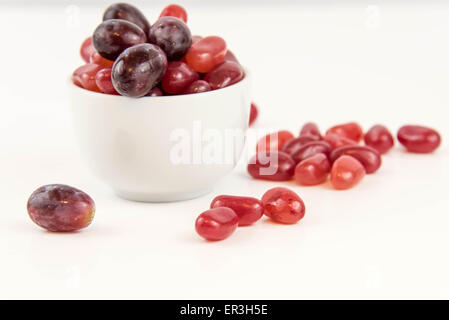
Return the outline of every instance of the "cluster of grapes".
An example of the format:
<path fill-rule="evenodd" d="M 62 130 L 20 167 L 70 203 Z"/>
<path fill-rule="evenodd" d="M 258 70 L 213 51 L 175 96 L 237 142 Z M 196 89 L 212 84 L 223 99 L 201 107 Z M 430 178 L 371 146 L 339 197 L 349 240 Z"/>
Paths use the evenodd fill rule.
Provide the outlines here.
<path fill-rule="evenodd" d="M 134 97 L 187 94 L 204 92 L 222 88 L 238 82 L 244 78 L 244 70 L 232 52 L 228 49 L 225 41 L 217 36 L 192 36 L 187 24 L 187 12 L 179 5 L 170 5 L 165 8 L 156 22 L 152 26 L 138 8 L 126 3 L 115 3 L 106 9 L 103 16 L 103 21 L 95 30 L 93 36 L 88 38 L 83 42 L 80 52 L 85 64 L 74 71 L 72 77 L 74 84 L 91 91 Z"/>

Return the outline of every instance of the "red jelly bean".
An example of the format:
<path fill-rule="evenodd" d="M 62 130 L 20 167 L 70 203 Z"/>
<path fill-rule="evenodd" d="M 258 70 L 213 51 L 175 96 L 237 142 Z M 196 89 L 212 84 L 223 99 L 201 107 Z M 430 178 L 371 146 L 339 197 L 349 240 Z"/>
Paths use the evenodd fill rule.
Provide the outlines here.
<path fill-rule="evenodd" d="M 269 151 L 267 152 L 260 152 L 256 154 L 253 158 L 251 158 L 247 168 L 248 171 L 251 176 L 256 179 L 261 179 L 275 181 L 286 181 L 291 180 L 294 173 L 295 163 L 291 157 L 287 154 L 283 152 L 279 151 Z"/>
<path fill-rule="evenodd" d="M 318 140 L 317 136 L 309 135 L 304 135 L 299 137 L 288 140 L 283 146 L 281 150 L 282 151 L 290 155 L 294 154 L 307 143 L 315 141 L 319 141 Z"/>
<path fill-rule="evenodd" d="M 213 69 L 208 73 L 206 75 L 204 79 L 206 81 L 210 84 L 213 90 L 222 88 L 231 85 L 240 81 L 244 78 L 244 71 L 240 64 L 230 61 L 226 61 Z"/>
<path fill-rule="evenodd" d="M 229 50 L 228 49 L 224 59 L 225 61 L 229 61 L 239 63 L 239 62 L 235 56 L 232 51 Z"/>
<path fill-rule="evenodd" d="M 192 82 L 187 88 L 184 93 L 187 94 L 199 93 L 206 92 L 211 90 L 209 83 L 203 80 L 197 80 L 193 82 Z"/>
<path fill-rule="evenodd" d="M 95 51 L 91 54 L 89 62 L 95 64 L 102 66 L 104 68 L 108 67 L 112 67 L 114 63 L 114 61 L 109 60 L 102 57 L 98 52 Z"/>
<path fill-rule="evenodd" d="M 27 204 L 27 208 L 30 218 L 39 226 L 53 232 L 67 232 L 79 230 L 88 226 L 93 219 L 95 211 L 95 204 L 91 197 L 82 191 L 66 185 L 56 184 L 43 186 L 34 191 L 29 198 Z"/>
<path fill-rule="evenodd" d="M 357 141 L 356 143 L 355 141 L 336 134 L 331 133 L 327 133 L 323 139 L 326 142 L 330 145 L 332 149 L 335 149 L 343 146 L 350 145 L 357 145 Z"/>
<path fill-rule="evenodd" d="M 360 125 L 354 122 L 350 122 L 352 123 L 347 123 L 335 126 L 329 129 L 326 133 L 333 133 L 352 140 L 356 142 L 360 142 L 363 137 L 363 130 Z"/>
<path fill-rule="evenodd" d="M 215 67 L 223 62 L 227 51 L 226 42 L 221 38 L 217 36 L 210 36 L 202 39 L 193 44 L 192 44 L 185 57 L 187 62 L 192 68 L 198 72 L 203 73 L 207 73 Z"/>
<path fill-rule="evenodd" d="M 161 89 L 157 87 L 156 87 L 151 90 L 150 91 L 146 96 L 154 97 L 157 96 L 163 96 L 163 93 Z"/>
<path fill-rule="evenodd" d="M 276 132 L 267 135 L 259 140 L 256 147 L 256 151 L 259 152 L 271 150 L 273 151 L 282 150 L 283 146 L 289 141 L 294 138 L 293 134 L 291 132 L 284 130 Z"/>
<path fill-rule="evenodd" d="M 304 203 L 300 197 L 294 192 L 286 188 L 278 187 L 269 190 L 264 194 L 262 198 L 262 202 L 264 206 L 264 212 L 266 216 L 277 222 L 287 224 L 295 224 L 304 217 L 305 213 L 305 207 Z"/>
<path fill-rule="evenodd" d="M 101 69 L 101 66 L 94 64 L 85 64 L 74 71 L 72 75 L 72 81 L 77 85 L 85 89 L 90 91 L 101 92 L 96 83 L 96 76 L 97 72 Z"/>
<path fill-rule="evenodd" d="M 362 180 L 365 175 L 365 169 L 363 165 L 355 158 L 347 155 L 343 155 L 336 160 L 333 164 L 331 171 L 331 183 L 335 189 L 343 190 L 348 189 L 354 186 Z"/>
<path fill-rule="evenodd" d="M 300 136 L 307 135 L 315 136 L 318 138 L 315 140 L 322 140 L 322 136 L 318 127 L 317 124 L 316 124 L 312 122 L 307 122 L 309 123 L 304 124 L 300 131 Z"/>
<path fill-rule="evenodd" d="M 162 79 L 162 88 L 166 93 L 171 94 L 178 94 L 183 93 L 186 88 L 193 82 L 199 79 L 198 73 L 185 63 L 178 61 L 173 61 L 168 63 L 167 69 L 163 78 Z"/>
<path fill-rule="evenodd" d="M 118 94 L 118 93 L 113 86 L 112 82 L 111 77 L 112 68 L 105 68 L 100 70 L 99 70 L 96 75 L 95 80 L 98 87 L 103 93 L 110 94 Z"/>
<path fill-rule="evenodd" d="M 420 153 L 428 153 L 432 152 L 439 147 L 441 141 L 441 137 L 439 133 L 435 130 L 430 128 L 416 125 L 407 125 L 400 128 L 398 132 L 397 137 L 399 141 L 409 152 Z"/>
<path fill-rule="evenodd" d="M 88 37 L 88 38 L 84 40 L 81 46 L 80 50 L 80 54 L 83 60 L 87 63 L 91 62 L 90 61 L 90 57 L 95 50 L 92 43 L 92 37 Z"/>
<path fill-rule="evenodd" d="M 255 103 L 253 102 L 252 101 L 250 109 L 249 126 L 250 126 L 254 123 L 258 116 L 258 109 Z"/>
<path fill-rule="evenodd" d="M 207 240 L 214 241 L 222 240 L 230 236 L 236 229 L 239 223 L 239 219 L 236 213 L 232 209 L 224 207 L 220 207 L 218 208 L 210 209 L 200 214 L 196 221 L 195 226 L 196 230 L 199 235 Z"/>
<path fill-rule="evenodd" d="M 178 5 L 175 4 L 171 4 L 164 8 L 160 15 L 160 17 L 169 16 L 178 18 L 182 20 L 186 23 L 187 23 L 187 14 L 186 10 L 182 7 Z"/>
<path fill-rule="evenodd" d="M 203 40 L 203 37 L 198 35 L 193 35 L 192 38 L 192 45 L 197 42 L 201 40 L 202 38 Z"/>
<path fill-rule="evenodd" d="M 221 195 L 214 198 L 209 208 L 226 207 L 232 209 L 237 215 L 239 219 L 239 226 L 246 226 L 252 224 L 258 220 L 262 217 L 264 211 L 262 202 L 258 199 L 250 197 L 246 197 L 226 195 Z"/>
<path fill-rule="evenodd" d="M 344 155 L 348 155 L 353 157 L 357 159 L 364 167 L 367 174 L 375 173 L 380 167 L 382 162 L 381 157 L 378 151 L 368 146 L 363 146 L 355 145 L 353 146 L 346 146 L 336 149 L 331 152 L 330 157 L 331 162 L 335 161 L 340 157 Z"/>
<path fill-rule="evenodd" d="M 390 150 L 394 145 L 394 139 L 392 135 L 386 127 L 381 125 L 375 125 L 365 134 L 364 139 L 366 145 L 371 147 L 377 150 L 380 154 L 384 154 Z"/>
<path fill-rule="evenodd" d="M 294 175 L 296 180 L 299 184 L 306 185 L 315 185 L 320 184 L 326 181 L 331 168 L 328 158 L 325 154 L 319 153 L 302 161 L 296 166 Z"/>
<path fill-rule="evenodd" d="M 306 159 L 319 153 L 325 154 L 328 157 L 331 151 L 331 148 L 328 143 L 327 143 L 323 141 L 313 141 L 307 143 L 300 148 L 294 153 L 292 155 L 292 159 L 296 162 L 294 163 L 299 163 L 305 159 Z"/>

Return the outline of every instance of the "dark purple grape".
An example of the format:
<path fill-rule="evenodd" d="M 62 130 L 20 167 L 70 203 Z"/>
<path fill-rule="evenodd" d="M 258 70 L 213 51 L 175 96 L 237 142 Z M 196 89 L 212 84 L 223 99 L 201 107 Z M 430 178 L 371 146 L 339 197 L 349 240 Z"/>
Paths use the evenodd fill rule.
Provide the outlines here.
<path fill-rule="evenodd" d="M 122 52 L 115 62 L 112 69 L 112 81 L 115 88 L 121 95 L 132 97 L 140 97 L 145 95 L 159 83 L 164 75 L 167 68 L 167 59 L 164 52 L 156 45 L 146 43 L 133 46 Z"/>
<path fill-rule="evenodd" d="M 92 221 L 95 211 L 95 204 L 91 197 L 82 191 L 66 185 L 57 184 L 43 186 L 34 191 L 29 198 L 27 204 L 27 209 L 30 217 L 37 225 L 50 231 L 59 232 L 64 232 L 75 231 L 87 227 Z"/>
<path fill-rule="evenodd" d="M 199 80 L 195 81 L 188 86 L 184 93 L 187 94 L 199 93 L 206 92 L 211 90 L 211 87 L 208 82 L 207 82 L 203 80 Z"/>
<path fill-rule="evenodd" d="M 103 17 L 103 21 L 114 19 L 119 19 L 126 20 L 135 24 L 142 29 L 145 33 L 147 35 L 150 29 L 150 24 L 146 18 L 139 9 L 129 4 L 125 3 L 114 3 L 107 8 L 104 13 Z"/>
<path fill-rule="evenodd" d="M 190 30 L 184 22 L 177 18 L 168 16 L 159 18 L 151 28 L 148 37 L 149 42 L 157 45 L 162 48 L 166 54 L 169 61 L 178 60 L 182 58 L 186 54 L 192 43 L 191 34 Z"/>
<path fill-rule="evenodd" d="M 147 39 L 145 33 L 141 28 L 134 24 L 125 20 L 115 19 L 111 19 L 103 22 L 97 27 L 93 35 L 93 45 L 100 55 L 105 58 L 113 61 L 127 48 L 138 44 L 145 43 Z"/>

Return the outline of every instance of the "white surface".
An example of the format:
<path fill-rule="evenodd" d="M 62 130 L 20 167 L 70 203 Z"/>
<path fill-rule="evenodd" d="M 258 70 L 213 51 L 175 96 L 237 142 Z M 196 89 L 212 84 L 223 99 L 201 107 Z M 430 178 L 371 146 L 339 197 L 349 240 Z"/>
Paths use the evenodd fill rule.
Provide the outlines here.
<path fill-rule="evenodd" d="M 0 298 L 352 298 L 449 298 L 448 258 L 447 249 L 449 241 L 448 155 L 449 53 L 449 5 L 313 6 L 266 8 L 189 9 L 193 34 L 218 34 L 223 36 L 243 63 L 254 72 L 253 97 L 260 104 L 261 114 L 255 130 L 290 129 L 296 132 L 305 121 L 314 120 L 323 128 L 339 122 L 357 120 L 366 128 L 379 121 L 395 131 L 403 123 L 420 123 L 438 128 L 443 136 L 443 145 L 434 155 L 406 155 L 399 146 L 384 158 L 384 165 L 377 174 L 368 176 L 355 190 L 336 192 L 327 185 L 309 188 L 297 186 L 293 183 L 274 183 L 251 180 L 245 172 L 245 161 L 210 194 L 191 201 L 161 204 L 135 203 L 119 199 L 88 171 L 74 138 L 68 111 L 65 79 L 81 62 L 77 52 L 82 39 L 92 31 L 102 13 L 102 8 L 81 8 L 79 28 L 65 8 L 1 8 L 0 27 L 3 32 L 0 134 L 0 190 L 2 209 L 0 215 Z M 291 226 L 276 225 L 264 220 L 251 227 L 241 228 L 227 241 L 206 244 L 195 233 L 193 227 L 196 216 L 207 208 L 212 198 L 219 194 L 245 194 L 260 197 L 267 189 L 279 185 L 288 186 L 298 192 L 307 204 L 307 214 L 299 224 Z M 73 185 L 87 191 L 96 201 L 97 213 L 92 226 L 78 234 L 53 234 L 41 230 L 29 220 L 25 207 L 27 197 L 40 185 L 59 182 Z M 152 22 L 161 8 L 147 11 Z"/>

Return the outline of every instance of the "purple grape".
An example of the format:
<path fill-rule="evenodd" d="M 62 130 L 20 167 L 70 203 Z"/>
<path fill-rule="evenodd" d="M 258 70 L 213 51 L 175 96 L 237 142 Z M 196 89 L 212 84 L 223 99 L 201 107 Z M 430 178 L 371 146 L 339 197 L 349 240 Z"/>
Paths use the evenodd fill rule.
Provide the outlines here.
<path fill-rule="evenodd" d="M 149 42 L 158 45 L 166 53 L 168 61 L 178 60 L 182 58 L 187 52 L 190 47 L 192 42 L 190 30 L 182 20 L 174 17 L 167 16 L 159 18 L 151 28 L 148 37 Z"/>
<path fill-rule="evenodd" d="M 122 95 L 130 97 L 140 97 L 145 95 L 159 83 L 164 75 L 167 68 L 167 59 L 163 51 L 156 45 L 146 43 L 133 46 L 122 52 L 115 62 L 112 69 L 112 83 L 116 90 Z"/>
<path fill-rule="evenodd" d="M 104 13 L 103 17 L 103 21 L 114 19 L 119 19 L 126 20 L 130 22 L 135 24 L 143 30 L 146 35 L 147 35 L 150 29 L 150 24 L 146 18 L 139 9 L 129 4 L 125 3 L 114 3 L 107 8 Z"/>
<path fill-rule="evenodd" d="M 143 30 L 135 24 L 125 20 L 115 19 L 111 19 L 103 22 L 97 27 L 93 35 L 93 44 L 95 48 L 102 57 L 114 61 L 123 51 L 129 47 L 146 42 L 147 38 Z"/>

